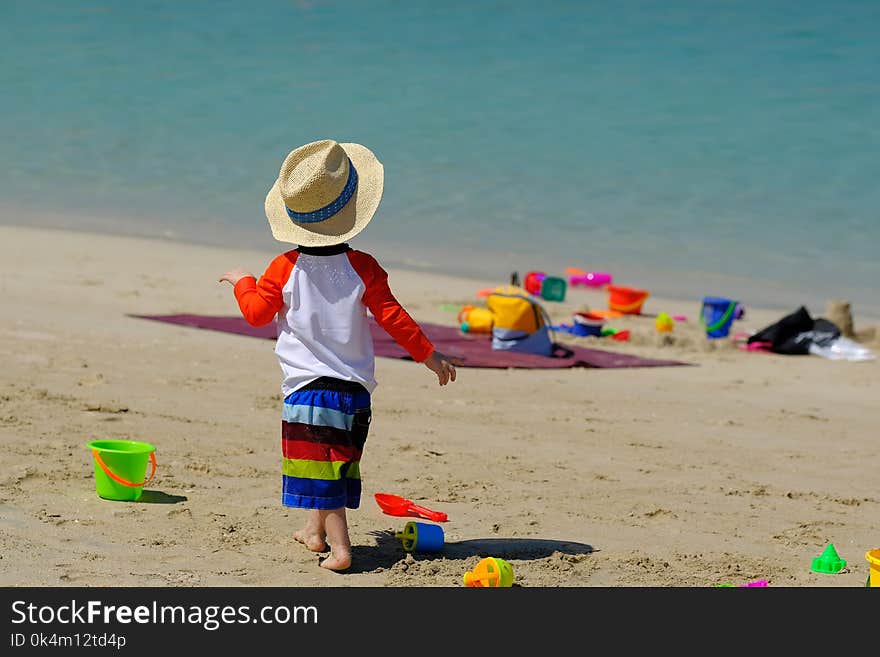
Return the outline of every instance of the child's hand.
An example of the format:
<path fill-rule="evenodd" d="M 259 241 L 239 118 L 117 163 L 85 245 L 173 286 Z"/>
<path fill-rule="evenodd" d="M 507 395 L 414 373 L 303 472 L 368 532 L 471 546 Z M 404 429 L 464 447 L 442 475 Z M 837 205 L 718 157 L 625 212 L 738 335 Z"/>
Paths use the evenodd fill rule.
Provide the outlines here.
<path fill-rule="evenodd" d="M 234 287 L 238 281 L 245 277 L 254 276 L 251 273 L 241 268 L 234 268 L 221 276 L 218 280 L 218 282 L 229 281 Z"/>
<path fill-rule="evenodd" d="M 440 386 L 445 385 L 450 381 L 456 381 L 456 374 L 455 365 L 463 366 L 463 359 L 456 357 L 447 356 L 435 350 L 424 362 L 425 366 L 437 374 Z"/>

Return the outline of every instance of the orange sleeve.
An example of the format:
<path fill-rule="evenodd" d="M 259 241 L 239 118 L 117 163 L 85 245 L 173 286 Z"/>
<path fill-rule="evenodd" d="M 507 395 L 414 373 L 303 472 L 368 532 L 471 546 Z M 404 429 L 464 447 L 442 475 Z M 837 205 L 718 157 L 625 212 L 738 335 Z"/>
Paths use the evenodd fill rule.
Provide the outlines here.
<path fill-rule="evenodd" d="M 283 306 L 282 290 L 288 279 L 298 255 L 297 251 L 291 251 L 274 258 L 258 282 L 254 276 L 242 277 L 234 287 L 234 294 L 242 314 L 246 321 L 253 326 L 262 326 L 272 321 L 277 313 Z"/>
<path fill-rule="evenodd" d="M 348 254 L 351 264 L 366 286 L 363 301 L 365 305 L 371 312 L 380 326 L 418 362 L 423 362 L 434 352 L 434 347 L 418 325 L 394 297 L 388 283 L 388 274 L 371 255 L 352 249 Z"/>

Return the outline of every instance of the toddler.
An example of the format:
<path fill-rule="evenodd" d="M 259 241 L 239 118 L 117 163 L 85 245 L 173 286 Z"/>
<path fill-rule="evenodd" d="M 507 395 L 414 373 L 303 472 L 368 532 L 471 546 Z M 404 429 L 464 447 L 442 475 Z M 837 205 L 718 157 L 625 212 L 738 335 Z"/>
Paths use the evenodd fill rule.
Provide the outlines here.
<path fill-rule="evenodd" d="M 274 258 L 259 280 L 241 268 L 232 269 L 218 279 L 231 283 L 242 315 L 251 325 L 260 326 L 275 320 L 278 334 L 275 350 L 282 372 L 282 505 L 309 509 L 305 526 L 293 536 L 313 552 L 331 552 L 319 565 L 336 572 L 351 566 L 351 547 L 345 510 L 359 507 L 361 488 L 359 465 L 371 420 L 371 395 L 377 384 L 374 375 L 374 351 L 367 311 L 412 357 L 435 373 L 441 386 L 457 379 L 455 366 L 463 363 L 436 350 L 390 290 L 387 273 L 371 255 L 351 248 L 347 242 L 365 228 L 376 211 L 383 192 L 384 168 L 374 154 L 363 145 L 325 140 L 305 144 L 289 153 L 265 201 L 265 212 L 275 239 L 298 246 Z"/>

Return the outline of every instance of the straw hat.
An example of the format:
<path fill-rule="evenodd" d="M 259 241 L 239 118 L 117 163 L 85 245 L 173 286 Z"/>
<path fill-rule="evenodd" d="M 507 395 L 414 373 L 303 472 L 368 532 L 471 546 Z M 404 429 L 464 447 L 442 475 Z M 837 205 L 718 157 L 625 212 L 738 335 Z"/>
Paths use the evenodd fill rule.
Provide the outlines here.
<path fill-rule="evenodd" d="M 353 143 L 338 143 L 333 140 L 323 140 L 305 144 L 290 152 L 282 164 L 279 175 L 265 200 L 265 212 L 275 239 L 303 246 L 330 246 L 344 242 L 361 232 L 370 221 L 378 206 L 382 196 L 384 180 L 384 167 L 367 147 Z"/>

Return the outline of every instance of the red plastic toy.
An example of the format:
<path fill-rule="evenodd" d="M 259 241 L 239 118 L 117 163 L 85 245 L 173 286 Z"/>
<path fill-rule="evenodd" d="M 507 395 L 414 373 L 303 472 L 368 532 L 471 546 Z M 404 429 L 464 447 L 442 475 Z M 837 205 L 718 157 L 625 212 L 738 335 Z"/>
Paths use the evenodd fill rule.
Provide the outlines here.
<path fill-rule="evenodd" d="M 530 293 L 537 296 L 541 296 L 541 288 L 543 280 L 546 278 L 546 273 L 541 271 L 530 271 L 526 273 L 524 281 L 524 288 Z"/>
<path fill-rule="evenodd" d="M 447 514 L 442 512 L 432 510 L 416 504 L 405 498 L 390 494 L 376 493 L 374 496 L 377 503 L 384 513 L 394 516 L 403 517 L 419 517 L 437 522 L 444 522 L 448 520 Z"/>

